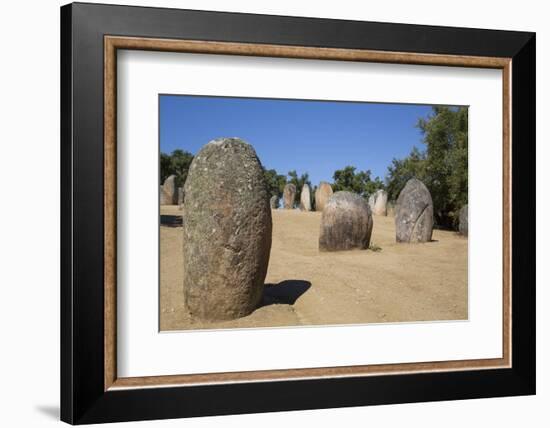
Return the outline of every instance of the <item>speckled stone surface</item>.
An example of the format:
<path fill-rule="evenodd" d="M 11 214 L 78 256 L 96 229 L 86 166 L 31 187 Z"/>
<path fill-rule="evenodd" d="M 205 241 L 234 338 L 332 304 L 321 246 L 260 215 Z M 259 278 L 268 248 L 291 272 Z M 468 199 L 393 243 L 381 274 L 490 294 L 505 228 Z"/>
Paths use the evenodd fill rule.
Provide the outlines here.
<path fill-rule="evenodd" d="M 300 199 L 300 210 L 305 211 L 311 211 L 311 195 L 310 188 L 308 184 L 304 184 L 304 185 L 301 192 Z"/>
<path fill-rule="evenodd" d="M 333 190 L 330 184 L 326 182 L 321 182 L 315 192 L 315 211 L 323 211 L 326 204 L 330 198 L 333 194 Z"/>
<path fill-rule="evenodd" d="M 433 221 L 433 204 L 430 192 L 424 184 L 418 179 L 412 178 L 407 183 L 399 195 L 396 205 L 395 223 L 396 229 L 396 241 L 407 243 L 428 242 L 432 239 Z"/>
<path fill-rule="evenodd" d="M 468 236 L 468 205 L 464 205 L 461 209 L 459 213 L 459 234 L 463 236 Z"/>
<path fill-rule="evenodd" d="M 224 138 L 211 141 L 202 148 L 193 159 L 185 185 L 185 212 L 183 228 L 184 299 L 191 316 L 207 320 L 235 319 L 249 314 L 259 305 L 262 295 L 271 247 L 272 220 L 268 194 L 261 164 L 252 146 L 237 138 Z"/>
<path fill-rule="evenodd" d="M 369 247 L 373 226 L 373 221 L 371 211 L 366 200 L 357 194 L 345 191 L 340 191 L 333 194 L 324 208 L 321 219 L 319 242 L 319 251 L 339 251 L 355 249 L 366 249 Z"/>
<path fill-rule="evenodd" d="M 178 197 L 176 184 L 175 179 L 176 181 L 176 175 L 170 175 L 164 182 L 161 188 L 161 198 L 160 205 L 174 205 L 178 203 L 177 199 Z"/>
<path fill-rule="evenodd" d="M 177 203 L 180 207 L 183 205 L 184 201 L 184 195 L 185 197 L 184 191 L 182 187 L 178 187 L 177 194 Z"/>
<path fill-rule="evenodd" d="M 283 193 L 283 207 L 286 209 L 293 209 L 294 207 L 296 192 L 296 188 L 294 184 L 289 183 L 285 185 Z"/>
<path fill-rule="evenodd" d="M 374 215 L 378 215 L 385 216 L 387 215 L 387 205 L 388 195 L 386 191 L 381 189 L 374 194 L 375 198 L 374 202 L 374 206 L 372 209 Z"/>

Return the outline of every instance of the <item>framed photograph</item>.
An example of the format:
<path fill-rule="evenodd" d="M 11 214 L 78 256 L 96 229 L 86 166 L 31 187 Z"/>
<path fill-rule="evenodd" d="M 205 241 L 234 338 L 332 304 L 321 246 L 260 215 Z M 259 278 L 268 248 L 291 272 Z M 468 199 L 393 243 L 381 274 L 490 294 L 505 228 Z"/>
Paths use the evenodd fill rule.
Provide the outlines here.
<path fill-rule="evenodd" d="M 535 33 L 75 3 L 61 7 L 61 261 L 61 419 L 76 424 L 535 394 Z"/>

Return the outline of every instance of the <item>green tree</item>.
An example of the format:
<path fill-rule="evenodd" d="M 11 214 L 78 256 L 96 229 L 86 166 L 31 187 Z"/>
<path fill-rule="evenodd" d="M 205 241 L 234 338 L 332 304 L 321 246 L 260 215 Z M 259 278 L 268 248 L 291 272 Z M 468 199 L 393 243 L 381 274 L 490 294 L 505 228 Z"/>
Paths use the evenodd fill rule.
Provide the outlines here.
<path fill-rule="evenodd" d="M 442 106 L 435 106 L 428 117 L 419 119 L 417 125 L 423 136 L 423 142 L 427 148 L 422 152 L 415 148 L 407 158 L 399 160 L 394 159 L 389 167 L 386 182 L 390 199 L 395 200 L 408 179 L 415 177 L 423 181 L 430 191 L 434 205 L 434 215 L 437 226 L 456 228 L 460 208 L 467 203 L 468 197 L 468 111 L 466 107 L 457 108 Z"/>
<path fill-rule="evenodd" d="M 286 184 L 286 175 L 278 174 L 275 169 L 271 169 L 267 170 L 264 167 L 264 175 L 266 183 L 270 197 L 276 195 L 279 199 L 282 197 L 285 184 Z"/>
<path fill-rule="evenodd" d="M 388 168 L 388 174 L 386 180 L 386 187 L 389 200 L 395 201 L 408 180 L 414 177 L 423 180 L 425 176 L 424 170 L 425 168 L 425 155 L 417 148 L 414 146 L 409 156 L 403 159 L 393 159 L 391 164 Z"/>
<path fill-rule="evenodd" d="M 176 177 L 176 182 L 178 186 L 184 186 L 188 173 L 189 168 L 193 159 L 193 155 L 185 150 L 177 149 L 172 152 L 171 157 L 171 162 L 172 168 Z"/>
<path fill-rule="evenodd" d="M 460 209 L 468 201 L 468 113 L 467 108 L 463 107 L 457 109 L 441 106 L 433 107 L 433 114 L 427 118 L 421 118 L 418 122 L 418 126 L 423 134 L 426 147 L 426 184 L 432 194 L 436 219 L 440 225 L 450 227 L 457 225 L 458 213 Z"/>
<path fill-rule="evenodd" d="M 365 181 L 364 188 L 364 196 L 368 197 L 369 196 L 374 193 L 378 190 L 383 189 L 385 189 L 385 185 L 383 180 L 382 180 L 377 176 L 374 180 L 370 179 L 369 175 L 369 179 Z"/>
<path fill-rule="evenodd" d="M 193 155 L 186 151 L 180 149 L 176 149 L 169 155 L 161 152 L 160 158 L 161 182 L 162 184 L 166 178 L 171 175 L 176 175 L 176 185 L 179 187 L 184 185 L 186 180 L 189 168 L 193 159 Z"/>
<path fill-rule="evenodd" d="M 171 163 L 171 156 L 165 153 L 161 153 L 160 156 L 160 180 L 161 184 L 172 174 Z"/>
<path fill-rule="evenodd" d="M 380 178 L 371 179 L 371 171 L 369 170 L 356 172 L 356 167 L 352 166 L 347 166 L 342 169 L 335 171 L 333 175 L 334 182 L 333 187 L 333 191 L 349 191 L 360 195 L 365 198 L 368 198 L 370 194 L 376 192 L 376 190 L 384 188 L 384 184 Z"/>

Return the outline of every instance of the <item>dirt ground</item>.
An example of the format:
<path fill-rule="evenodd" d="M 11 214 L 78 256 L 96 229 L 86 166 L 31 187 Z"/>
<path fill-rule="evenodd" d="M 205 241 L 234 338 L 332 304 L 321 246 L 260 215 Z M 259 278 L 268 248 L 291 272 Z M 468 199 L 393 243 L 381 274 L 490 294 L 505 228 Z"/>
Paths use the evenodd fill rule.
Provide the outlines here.
<path fill-rule="evenodd" d="M 192 320 L 184 308 L 183 295 L 182 240 L 181 213 L 176 206 L 162 206 L 160 234 L 160 330 L 174 330 L 291 326 L 309 325 L 353 324 L 468 319 L 467 292 L 467 258 L 468 240 L 453 232 L 434 230 L 433 242 L 422 244 L 396 244 L 394 217 L 375 216 L 371 244 L 380 247 L 380 251 L 364 250 L 326 253 L 318 251 L 318 239 L 321 213 L 292 210 L 272 210 L 273 237 L 263 305 L 248 316 L 237 320 L 207 323 Z"/>

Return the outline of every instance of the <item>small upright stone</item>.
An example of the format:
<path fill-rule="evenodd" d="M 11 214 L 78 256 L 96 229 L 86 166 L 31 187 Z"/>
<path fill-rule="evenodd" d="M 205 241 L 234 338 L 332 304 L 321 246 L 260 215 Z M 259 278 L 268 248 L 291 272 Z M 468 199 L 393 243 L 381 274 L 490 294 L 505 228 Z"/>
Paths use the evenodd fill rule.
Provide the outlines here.
<path fill-rule="evenodd" d="M 279 205 L 279 198 L 277 195 L 273 195 L 270 199 L 270 205 L 271 209 L 277 209 Z"/>
<path fill-rule="evenodd" d="M 376 197 L 375 193 L 374 193 L 369 196 L 368 201 L 369 209 L 370 207 L 371 211 L 374 211 L 375 201 L 376 201 Z"/>
<path fill-rule="evenodd" d="M 177 202 L 180 207 L 181 208 L 184 202 L 184 192 L 183 187 L 178 187 L 178 202 Z"/>
<path fill-rule="evenodd" d="M 386 206 L 387 208 L 387 216 L 395 216 L 395 207 L 394 203 L 390 201 L 391 202 L 388 202 Z"/>
<path fill-rule="evenodd" d="M 463 236 L 468 237 L 468 205 L 465 205 L 460 209 L 459 214 L 459 234 Z"/>
<path fill-rule="evenodd" d="M 302 188 L 300 199 L 300 210 L 305 211 L 311 211 L 311 198 L 310 189 L 308 184 L 304 184 Z"/>
<path fill-rule="evenodd" d="M 315 210 L 321 212 L 322 212 L 328 201 L 333 194 L 332 186 L 328 183 L 323 181 L 318 185 L 320 186 L 316 189 L 315 196 Z"/>
<path fill-rule="evenodd" d="M 294 207 L 295 198 L 296 194 L 296 188 L 294 184 L 290 183 L 289 183 L 285 185 L 283 193 L 283 207 L 286 209 L 293 209 Z"/>
<path fill-rule="evenodd" d="M 395 221 L 396 231 L 396 241 L 408 243 L 427 242 L 431 240 L 433 227 L 433 202 L 429 190 L 420 180 L 413 178 L 408 181 L 399 195 L 397 201 Z"/>
<path fill-rule="evenodd" d="M 216 320 L 233 319 L 249 315 L 261 302 L 271 247 L 272 223 L 268 192 L 261 164 L 252 146 L 237 138 L 223 138 L 208 142 L 193 159 L 185 185 L 185 220 L 183 226 L 183 280 L 184 302 L 191 316 L 205 320 Z"/>
<path fill-rule="evenodd" d="M 374 194 L 375 198 L 373 212 L 373 214 L 381 216 L 386 216 L 387 214 L 387 202 L 388 196 L 386 191 L 381 189 L 380 189 Z"/>
<path fill-rule="evenodd" d="M 319 251 L 338 251 L 354 249 L 365 249 L 369 248 L 373 225 L 373 221 L 370 209 L 366 200 L 357 194 L 345 191 L 338 191 L 330 198 L 323 211 L 321 219 L 319 246 Z"/>
<path fill-rule="evenodd" d="M 171 175 L 167 177 L 162 186 L 161 197 L 161 205 L 175 205 L 178 201 L 178 197 L 176 183 L 176 175 Z"/>

